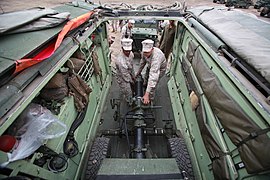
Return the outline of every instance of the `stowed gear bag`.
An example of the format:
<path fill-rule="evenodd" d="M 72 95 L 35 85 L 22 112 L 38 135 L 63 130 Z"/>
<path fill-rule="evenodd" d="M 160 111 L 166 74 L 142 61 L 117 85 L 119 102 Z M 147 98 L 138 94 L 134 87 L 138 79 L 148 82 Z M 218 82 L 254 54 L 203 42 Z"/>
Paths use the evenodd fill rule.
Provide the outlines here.
<path fill-rule="evenodd" d="M 88 99 L 89 94 L 93 91 L 92 90 L 84 81 L 80 76 L 73 74 L 69 77 L 68 78 L 68 86 L 70 89 L 70 95 L 74 96 L 74 100 L 77 111 L 80 112 L 87 106 L 89 100 Z"/>
<path fill-rule="evenodd" d="M 65 97 L 67 96 L 68 92 L 68 88 L 66 82 L 67 76 L 61 73 L 56 73 L 54 76 L 48 83 L 41 91 L 40 96 L 47 101 L 56 100 L 56 101 L 61 100 Z"/>
<path fill-rule="evenodd" d="M 82 67 L 85 63 L 85 62 L 84 60 L 79 58 L 72 57 L 68 60 L 70 61 L 67 61 L 67 67 L 72 70 L 76 73 L 78 73 Z"/>

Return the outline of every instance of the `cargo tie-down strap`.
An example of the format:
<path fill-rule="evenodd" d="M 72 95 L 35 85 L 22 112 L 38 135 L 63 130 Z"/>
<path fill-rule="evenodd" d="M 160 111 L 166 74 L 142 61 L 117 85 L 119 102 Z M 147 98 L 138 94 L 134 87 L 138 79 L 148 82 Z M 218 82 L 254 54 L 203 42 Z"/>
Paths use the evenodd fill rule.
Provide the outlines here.
<path fill-rule="evenodd" d="M 66 34 L 70 31 L 78 27 L 84 23 L 88 20 L 89 20 L 94 11 L 91 11 L 87 13 L 73 19 L 67 22 L 67 24 L 66 24 L 58 35 L 58 36 L 55 42 L 51 43 L 48 47 L 42 50 L 42 51 L 32 58 L 21 59 L 16 61 L 16 67 L 15 74 L 25 69 L 42 61 L 50 57 L 56 50 L 59 47 L 63 40 Z"/>
<path fill-rule="evenodd" d="M 248 136 L 237 144 L 236 145 L 238 148 L 244 144 L 248 141 L 254 139 L 259 136 L 267 133 L 270 131 L 270 128 L 264 128 L 266 129 L 261 129 L 257 131 L 253 132 L 250 133 L 249 136 Z"/>

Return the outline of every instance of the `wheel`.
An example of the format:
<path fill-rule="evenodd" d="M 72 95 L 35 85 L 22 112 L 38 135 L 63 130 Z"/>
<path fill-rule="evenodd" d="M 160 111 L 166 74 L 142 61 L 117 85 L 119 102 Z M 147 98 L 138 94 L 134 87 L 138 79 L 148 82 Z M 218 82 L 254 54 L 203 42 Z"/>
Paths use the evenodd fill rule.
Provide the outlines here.
<path fill-rule="evenodd" d="M 225 4 L 226 7 L 232 7 L 233 5 L 233 3 L 232 2 L 228 2 L 228 0 Z"/>
<path fill-rule="evenodd" d="M 176 161 L 179 169 L 181 173 L 189 179 L 195 179 L 194 176 L 191 160 L 185 143 L 183 139 L 179 138 L 170 138 L 169 140 L 168 138 L 169 146 L 169 151 L 171 155 L 171 157 L 175 158 Z"/>
<path fill-rule="evenodd" d="M 225 4 L 225 0 L 220 0 L 220 2 L 219 0 L 220 4 Z"/>
<path fill-rule="evenodd" d="M 262 10 L 260 14 L 260 16 L 264 16 L 269 14 L 270 12 L 270 8 L 265 6 Z"/>
<path fill-rule="evenodd" d="M 106 158 L 108 154 L 109 144 L 110 139 L 108 138 L 103 137 L 100 137 L 96 138 L 91 148 L 91 149 L 88 160 L 85 175 L 85 179 L 90 180 L 96 179 L 96 174 L 97 176 L 98 171 L 103 160 L 104 159 Z"/>
<path fill-rule="evenodd" d="M 260 13 L 260 16 L 265 16 L 266 14 L 265 6 Z"/>

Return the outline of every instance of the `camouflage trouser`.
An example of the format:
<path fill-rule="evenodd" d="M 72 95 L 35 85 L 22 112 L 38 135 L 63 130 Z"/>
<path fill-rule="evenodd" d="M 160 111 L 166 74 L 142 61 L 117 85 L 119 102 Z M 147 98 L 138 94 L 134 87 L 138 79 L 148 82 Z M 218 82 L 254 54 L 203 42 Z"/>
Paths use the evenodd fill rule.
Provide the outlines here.
<path fill-rule="evenodd" d="M 133 94 L 131 87 L 131 86 L 130 82 L 129 82 L 121 81 L 123 82 L 118 82 L 120 89 L 120 99 L 126 99 L 124 100 L 129 101 L 130 98 L 132 98 Z"/>
<path fill-rule="evenodd" d="M 117 20 L 112 20 L 112 32 L 116 32 L 117 30 L 117 24 L 118 24 Z"/>
<path fill-rule="evenodd" d="M 146 90 L 147 86 L 149 77 L 149 75 L 150 70 L 147 66 L 144 78 L 144 86 Z M 152 89 L 150 93 L 149 92 L 150 96 L 150 100 L 153 101 L 155 96 L 155 93 L 157 85 L 156 86 L 156 87 Z M 158 84 L 159 80 L 164 76 L 165 72 L 164 72 L 160 74 L 159 77 L 157 84 Z"/>

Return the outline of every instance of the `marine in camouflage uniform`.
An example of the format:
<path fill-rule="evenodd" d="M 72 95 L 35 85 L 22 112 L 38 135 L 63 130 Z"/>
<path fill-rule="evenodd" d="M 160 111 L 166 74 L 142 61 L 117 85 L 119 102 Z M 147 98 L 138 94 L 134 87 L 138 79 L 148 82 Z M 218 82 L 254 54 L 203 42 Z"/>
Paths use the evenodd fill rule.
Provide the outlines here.
<path fill-rule="evenodd" d="M 131 50 L 132 48 L 132 42 L 134 42 L 130 39 L 122 39 L 121 42 L 122 46 L 122 50 L 119 55 L 116 61 L 116 78 L 117 82 L 119 85 L 120 89 L 121 97 L 128 101 L 132 96 L 133 92 L 132 91 L 132 87 L 134 83 L 134 79 L 135 75 L 133 67 L 133 63 L 134 55 Z"/>
<path fill-rule="evenodd" d="M 140 74 L 147 63 L 147 68 L 145 78 L 147 81 L 147 85 L 145 94 L 143 98 L 144 103 L 147 104 L 150 102 L 150 98 L 152 101 L 154 98 L 156 87 L 161 77 L 165 74 L 167 65 L 167 62 L 164 54 L 159 48 L 153 47 L 154 42 L 153 41 L 148 39 L 149 40 L 145 40 L 142 42 L 143 48 L 142 47 L 143 57 L 140 62 L 140 67 L 136 75 L 136 76 Z"/>
<path fill-rule="evenodd" d="M 175 23 L 174 25 L 174 20 L 169 20 L 170 23 L 167 25 L 165 27 L 162 33 L 160 41 L 160 45 L 159 47 L 161 51 L 165 54 L 166 59 L 168 59 L 170 52 L 171 54 L 173 43 L 174 43 L 174 39 L 176 28 Z"/>
<path fill-rule="evenodd" d="M 123 26 L 121 30 L 121 39 L 126 38 L 130 38 L 131 40 L 132 36 L 132 29 L 135 22 L 134 20 L 129 20 L 128 23 Z"/>

